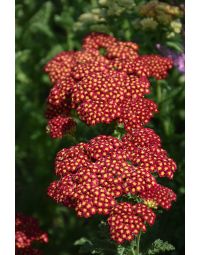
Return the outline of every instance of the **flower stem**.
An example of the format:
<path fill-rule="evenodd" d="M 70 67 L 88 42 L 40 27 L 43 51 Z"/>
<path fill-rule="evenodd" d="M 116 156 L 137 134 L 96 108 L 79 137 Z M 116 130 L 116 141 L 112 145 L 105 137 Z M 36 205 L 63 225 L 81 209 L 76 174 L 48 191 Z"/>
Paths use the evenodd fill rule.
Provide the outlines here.
<path fill-rule="evenodd" d="M 121 252 L 120 255 L 123 255 L 125 250 L 125 247 L 123 247 Z"/>
<path fill-rule="evenodd" d="M 141 231 L 137 237 L 136 242 L 136 255 L 140 255 L 140 250 L 139 252 L 140 244 L 140 243 Z"/>
<path fill-rule="evenodd" d="M 133 247 L 131 247 L 131 249 L 132 255 L 135 255 L 135 251 Z"/>
<path fill-rule="evenodd" d="M 131 242 L 130 249 L 130 254 L 132 255 L 136 255 L 136 254 L 135 251 L 136 253 L 135 247 L 136 249 L 136 244 L 135 239 Z"/>
<path fill-rule="evenodd" d="M 162 100 L 162 94 L 161 89 L 161 85 L 157 80 L 156 88 L 157 100 L 159 104 Z"/>

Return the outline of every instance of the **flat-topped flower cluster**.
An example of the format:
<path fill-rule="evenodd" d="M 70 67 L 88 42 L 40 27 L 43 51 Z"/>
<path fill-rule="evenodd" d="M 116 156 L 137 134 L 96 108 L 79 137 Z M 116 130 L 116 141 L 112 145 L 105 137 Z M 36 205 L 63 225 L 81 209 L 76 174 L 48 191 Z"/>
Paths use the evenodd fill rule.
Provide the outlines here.
<path fill-rule="evenodd" d="M 144 98 L 144 95 L 150 93 L 150 85 L 148 77 L 154 77 L 158 79 L 166 78 L 168 69 L 172 68 L 172 60 L 169 58 L 161 57 L 157 55 L 144 55 L 140 56 L 138 52 L 138 45 L 132 42 L 122 42 L 109 35 L 93 33 L 85 37 L 81 51 L 63 51 L 47 63 L 44 70 L 48 73 L 53 85 L 48 98 L 48 105 L 46 115 L 49 121 L 48 129 L 52 138 L 59 138 L 76 125 L 70 115 L 70 110 L 75 108 L 81 120 L 85 121 L 89 125 L 95 125 L 99 123 L 110 123 L 114 121 L 124 124 L 125 129 L 129 131 L 135 128 L 139 128 L 146 124 L 151 118 L 154 112 L 158 111 L 155 103 L 151 100 Z M 101 56 L 101 48 L 106 52 Z"/>
<path fill-rule="evenodd" d="M 48 195 L 58 202 L 75 209 L 78 216 L 87 218 L 97 214 L 108 216 L 111 238 L 118 243 L 131 240 L 141 231 L 146 232 L 146 224 L 153 225 L 156 216 L 155 212 L 158 207 L 169 209 L 176 196 L 172 190 L 159 184 L 156 177 L 167 177 L 172 180 L 176 167 L 175 162 L 168 156 L 166 151 L 162 148 L 159 136 L 152 129 L 144 127 L 157 110 L 157 106 L 151 99 L 147 99 L 143 96 L 150 93 L 150 84 L 148 77 L 159 79 L 165 78 L 168 70 L 172 67 L 171 59 L 161 57 L 157 55 L 146 55 L 140 56 L 138 52 L 138 45 L 132 42 L 122 42 L 109 35 L 93 33 L 85 37 L 81 51 L 62 52 L 55 57 L 46 65 L 45 69 L 54 85 L 49 94 L 46 115 L 48 119 L 48 127 L 50 134 L 53 138 L 60 138 L 76 125 L 70 113 L 70 109 L 75 109 L 81 120 L 90 125 L 95 125 L 99 123 L 110 123 L 114 121 L 124 126 L 125 133 L 120 139 L 113 136 L 100 135 L 85 143 L 80 143 L 69 148 L 65 148 L 58 152 L 55 162 L 55 173 L 60 179 L 51 183 L 48 189 Z M 127 196 L 139 199 L 138 203 L 133 199 L 135 203 L 125 201 Z"/>
<path fill-rule="evenodd" d="M 15 237 L 16 255 L 42 255 L 42 252 L 38 249 L 34 248 L 33 246 L 35 242 L 46 243 L 48 242 L 48 235 L 40 229 L 38 222 L 35 218 L 28 216 L 26 216 L 20 213 L 16 213 L 15 226 Z"/>

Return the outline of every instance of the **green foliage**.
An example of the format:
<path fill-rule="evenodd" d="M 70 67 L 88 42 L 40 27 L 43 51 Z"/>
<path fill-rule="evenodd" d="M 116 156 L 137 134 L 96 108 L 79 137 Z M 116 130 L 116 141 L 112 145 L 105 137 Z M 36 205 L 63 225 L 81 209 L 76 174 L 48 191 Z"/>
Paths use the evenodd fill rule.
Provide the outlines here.
<path fill-rule="evenodd" d="M 74 27 L 75 31 L 94 31 L 117 34 L 120 38 L 130 40 L 134 37 L 138 39 L 139 44 L 143 43 L 143 38 L 147 36 L 150 43 L 154 42 L 167 43 L 165 42 L 174 43 L 179 42 L 181 37 L 183 18 L 183 11 L 181 7 L 174 6 L 172 3 L 167 4 L 163 1 L 152 0 L 152 1 L 117 0 L 114 1 L 110 0 L 95 0 L 91 2 L 91 4 L 78 18 Z"/>
<path fill-rule="evenodd" d="M 109 238 L 109 234 L 108 227 L 105 221 L 102 220 L 97 229 L 96 228 L 96 233 L 95 235 L 91 234 L 89 239 L 84 237 L 85 238 L 81 238 L 74 243 L 76 245 L 80 246 L 79 253 L 82 254 L 95 254 L 104 255 L 115 254 L 118 249 L 117 245 L 112 241 Z M 121 254 L 119 253 L 117 253 L 117 254 Z"/>
<path fill-rule="evenodd" d="M 174 246 L 170 244 L 167 242 L 165 242 L 159 239 L 158 239 L 156 240 L 155 240 L 151 247 L 146 254 L 149 255 L 163 254 L 164 253 L 169 251 L 173 251 L 175 250 Z"/>

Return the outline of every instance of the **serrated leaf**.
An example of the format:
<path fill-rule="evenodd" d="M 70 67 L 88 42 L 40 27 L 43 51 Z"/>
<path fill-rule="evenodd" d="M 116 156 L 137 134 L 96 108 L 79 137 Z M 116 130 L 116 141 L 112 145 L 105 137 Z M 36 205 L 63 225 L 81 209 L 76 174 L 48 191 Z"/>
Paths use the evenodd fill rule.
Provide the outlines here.
<path fill-rule="evenodd" d="M 166 241 L 164 242 L 163 240 L 159 239 L 155 240 L 152 244 L 151 247 L 147 252 L 146 254 L 149 255 L 161 254 L 161 252 L 174 251 L 175 249 L 175 247 L 171 244 Z"/>
<path fill-rule="evenodd" d="M 117 250 L 117 255 L 124 255 L 125 249 L 126 248 L 120 245 L 118 245 Z"/>

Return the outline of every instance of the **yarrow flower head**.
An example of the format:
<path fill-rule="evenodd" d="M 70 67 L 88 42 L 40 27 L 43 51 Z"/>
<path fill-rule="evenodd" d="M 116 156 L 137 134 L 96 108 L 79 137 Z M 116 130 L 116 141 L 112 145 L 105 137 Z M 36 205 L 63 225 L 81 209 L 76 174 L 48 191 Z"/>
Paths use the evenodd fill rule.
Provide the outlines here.
<path fill-rule="evenodd" d="M 175 200 L 175 194 L 171 190 L 159 185 L 151 173 L 156 171 L 160 174 L 156 167 L 152 169 L 151 163 L 152 159 L 150 148 L 160 148 L 161 146 L 159 137 L 150 129 L 137 129 L 131 134 L 126 134 L 121 140 L 111 136 L 100 135 L 92 139 L 87 143 L 81 143 L 72 147 L 63 149 L 57 154 L 55 164 L 55 172 L 60 178 L 58 181 L 54 181 L 48 188 L 48 195 L 53 198 L 56 202 L 61 203 L 66 206 L 74 208 L 78 216 L 86 218 L 96 214 L 105 215 L 109 216 L 118 205 L 118 198 L 130 195 L 135 195 L 147 204 L 147 201 L 151 200 L 155 201 L 156 206 L 159 205 L 168 210 L 173 200 Z M 129 239 L 137 231 L 132 231 L 129 235 L 128 239 L 123 239 L 120 234 L 119 240 L 111 233 L 111 237 L 119 243 Z M 130 142 L 133 148 L 138 149 L 136 159 L 127 143 Z M 149 161 L 143 158 L 143 152 L 146 148 L 147 157 L 150 152 Z M 165 151 L 165 157 L 160 159 L 160 162 L 164 164 L 168 156 Z M 141 157 L 141 161 L 137 160 Z"/>
<path fill-rule="evenodd" d="M 29 216 L 26 216 L 20 213 L 16 213 L 15 230 L 15 240 L 16 254 L 19 255 L 28 255 L 26 254 L 33 255 L 41 255 L 42 253 L 41 251 L 33 247 L 35 242 L 46 243 L 48 242 L 48 237 L 47 233 L 43 232 L 40 228 L 38 224 L 37 220 Z"/>
<path fill-rule="evenodd" d="M 143 198 L 145 202 L 145 204 L 148 204 L 149 202 L 153 202 L 154 206 L 160 206 L 164 208 L 165 209 L 170 209 L 172 201 L 175 201 L 176 199 L 176 194 L 170 189 L 161 185 L 158 184 L 154 186 L 153 189 L 151 188 L 141 193 L 141 198 Z"/>
<path fill-rule="evenodd" d="M 48 97 L 48 101 L 47 108 L 57 109 L 56 115 L 70 117 L 70 110 L 75 109 L 79 115 L 80 119 L 90 125 L 95 125 L 99 123 L 104 123 L 108 124 L 114 121 L 120 120 L 129 129 L 141 126 L 148 123 L 153 114 L 157 112 L 157 106 L 150 100 L 144 99 L 144 95 L 150 93 L 150 84 L 147 78 L 152 76 L 157 79 L 162 79 L 166 77 L 168 71 L 173 65 L 171 59 L 155 55 L 139 55 L 139 46 L 133 42 L 125 42 L 119 41 L 112 36 L 100 33 L 93 33 L 85 37 L 81 51 L 65 51 L 60 53 L 47 63 L 44 71 L 48 73 L 53 86 Z M 59 138 L 71 129 L 72 122 L 67 120 L 58 121 L 49 121 L 50 134 L 54 138 Z M 59 130 L 58 135 L 55 135 L 54 129 Z M 64 132 L 62 126 L 65 121 L 65 127 Z M 103 48 L 104 54 L 100 54 Z M 130 108 L 133 112 L 129 114 Z"/>
<path fill-rule="evenodd" d="M 49 120 L 47 128 L 47 132 L 49 132 L 52 138 L 60 138 L 68 131 L 69 131 L 74 128 L 76 124 L 75 123 L 73 119 L 69 117 L 58 116 Z"/>
<path fill-rule="evenodd" d="M 146 128 L 139 128 L 141 129 L 136 129 L 130 133 L 125 134 L 122 138 L 123 145 L 127 155 L 127 160 L 131 161 L 133 165 L 139 165 L 148 171 L 153 172 L 157 172 L 160 177 L 167 177 L 172 179 L 175 171 L 176 171 L 176 165 L 173 159 L 169 158 L 165 150 L 161 148 L 161 142 L 159 137 L 155 133 L 152 129 Z"/>
<path fill-rule="evenodd" d="M 138 204 L 133 205 L 129 203 L 123 202 L 124 203 L 119 203 L 113 210 L 110 215 L 108 219 L 108 223 L 110 227 L 110 231 L 111 237 L 114 240 L 119 244 L 124 242 L 125 241 L 130 241 L 134 239 L 134 236 L 138 235 L 140 231 L 142 232 L 146 232 L 146 224 L 153 225 L 155 220 L 155 213 L 149 208 L 143 204 L 138 203 Z"/>
<path fill-rule="evenodd" d="M 146 225 L 152 225 L 156 217 L 155 211 L 158 207 L 169 209 L 176 196 L 172 190 L 160 185 L 156 177 L 167 177 L 171 180 L 176 170 L 176 165 L 173 159 L 169 158 L 167 152 L 162 148 L 161 139 L 152 129 L 145 127 L 158 110 L 156 103 L 144 96 L 150 93 L 150 87 L 149 76 L 158 79 L 164 79 L 172 65 L 172 59 L 154 55 L 139 55 L 139 45 L 133 42 L 122 42 L 110 35 L 98 33 L 92 33 L 84 38 L 81 50 L 60 53 L 46 65 L 45 70 L 49 75 L 53 85 L 47 100 L 46 116 L 48 120 L 48 131 L 53 138 L 60 138 L 66 133 L 75 129 L 76 123 L 71 114 L 72 109 L 76 111 L 80 119 L 88 125 L 92 125 L 115 122 L 116 127 L 120 127 L 124 130 L 120 136 L 114 137 L 115 132 L 111 135 L 100 135 L 84 143 L 82 142 L 69 148 L 64 148 L 58 152 L 55 161 L 55 174 L 59 177 L 48 186 L 48 195 L 57 202 L 74 209 L 79 217 L 89 218 L 96 214 L 107 216 L 111 238 L 119 244 L 131 240 L 141 232 L 146 232 Z"/>

